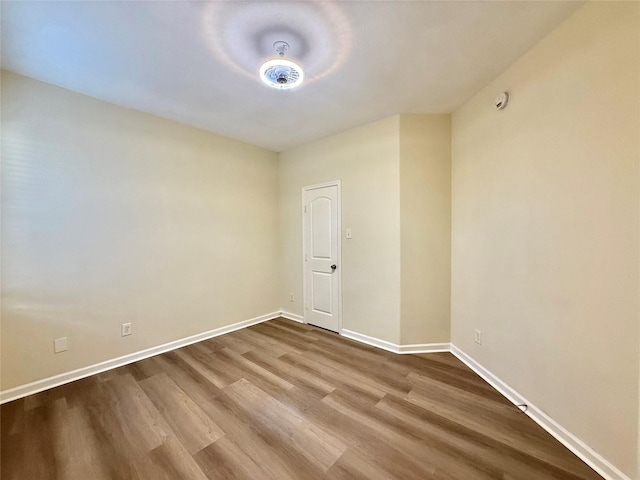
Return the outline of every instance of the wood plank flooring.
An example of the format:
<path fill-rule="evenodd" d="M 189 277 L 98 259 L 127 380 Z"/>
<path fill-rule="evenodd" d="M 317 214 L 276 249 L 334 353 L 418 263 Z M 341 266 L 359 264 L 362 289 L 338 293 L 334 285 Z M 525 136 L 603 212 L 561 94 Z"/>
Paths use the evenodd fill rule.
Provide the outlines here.
<path fill-rule="evenodd" d="M 1 408 L 1 464 L 2 480 L 108 480 L 116 479 L 173 480 L 402 479 L 588 480 L 601 478 L 451 354 L 398 355 L 357 343 L 320 329 L 282 319 L 276 319 L 5 404 Z"/>

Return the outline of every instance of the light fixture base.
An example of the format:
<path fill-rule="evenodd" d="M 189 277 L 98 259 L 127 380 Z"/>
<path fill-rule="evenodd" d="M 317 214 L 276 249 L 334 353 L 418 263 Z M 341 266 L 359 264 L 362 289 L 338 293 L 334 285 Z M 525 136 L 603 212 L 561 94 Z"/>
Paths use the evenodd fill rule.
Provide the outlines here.
<path fill-rule="evenodd" d="M 285 54 L 290 48 L 290 46 L 287 42 L 283 41 L 275 41 L 273 45 L 274 50 L 278 53 L 281 57 L 285 55 Z"/>

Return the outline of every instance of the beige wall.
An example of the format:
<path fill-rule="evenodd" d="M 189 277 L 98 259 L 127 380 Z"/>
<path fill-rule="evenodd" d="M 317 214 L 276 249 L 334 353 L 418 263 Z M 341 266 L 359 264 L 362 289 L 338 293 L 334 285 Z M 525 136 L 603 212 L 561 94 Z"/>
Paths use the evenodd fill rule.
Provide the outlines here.
<path fill-rule="evenodd" d="M 637 475 L 639 320 L 638 316 L 640 105 L 640 5 L 636 3 L 596 2 L 586 5 L 453 114 L 452 157 L 452 341 L 628 475 Z M 501 90 L 509 90 L 512 98 L 507 109 L 498 113 L 491 104 Z M 483 345 L 473 342 L 475 327 L 483 331 Z"/>
<path fill-rule="evenodd" d="M 400 197 L 401 237 L 401 344 L 450 342 L 450 277 L 451 211 L 451 115 L 404 115 L 400 115 Z"/>
<path fill-rule="evenodd" d="M 396 116 L 298 147 L 278 155 L 166 120 L 118 107 L 13 74 L 2 73 L 2 390 L 283 308 L 302 316 L 302 259 L 301 190 L 304 185 L 342 180 L 343 228 L 353 228 L 353 240 L 342 239 L 343 328 L 399 344 L 448 341 L 449 295 L 453 342 L 630 476 L 640 479 L 640 321 L 639 316 L 640 126 L 640 6 L 636 3 L 589 3 L 453 114 L 451 126 L 448 116 Z M 513 98 L 507 110 L 496 112 L 492 105 L 496 93 L 507 89 Z M 52 339 L 68 335 L 70 351 L 53 356 Z M 120 323 L 134 322 L 133 336 L 120 338 Z M 449 146 L 453 161 L 450 197 L 447 187 Z M 483 331 L 483 345 L 472 342 L 475 328 Z M 451 293 L 448 289 L 448 247 L 451 251 Z M 450 233 L 446 207 L 450 200 L 452 213 Z"/>
<path fill-rule="evenodd" d="M 119 107 L 16 75 L 2 74 L 2 385 L 4 389 L 278 310 L 278 239 L 277 154 L 159 118 Z M 53 355 L 53 338 L 68 336 L 69 351 Z M 120 323 L 133 322 L 133 336 L 120 337 Z"/>
<path fill-rule="evenodd" d="M 343 328 L 398 344 L 449 342 L 450 325 L 450 115 L 400 115 L 329 137 L 280 154 L 280 195 L 283 272 L 281 303 L 283 309 L 303 316 L 301 194 L 303 186 L 335 180 L 342 180 L 342 228 L 352 228 L 353 239 L 342 238 L 342 272 Z M 295 302 L 289 302 L 289 293 L 294 293 Z"/>
<path fill-rule="evenodd" d="M 280 154 L 280 187 L 282 274 L 281 307 L 286 310 L 303 316 L 302 267 L 302 186 L 341 179 L 342 185 L 342 228 L 352 228 L 353 239 L 347 240 L 342 235 L 342 278 L 343 328 L 395 343 L 399 343 L 400 288 L 399 173 L 399 117 L 395 116 L 305 145 Z M 289 302 L 289 291 L 294 293 L 296 302 Z"/>

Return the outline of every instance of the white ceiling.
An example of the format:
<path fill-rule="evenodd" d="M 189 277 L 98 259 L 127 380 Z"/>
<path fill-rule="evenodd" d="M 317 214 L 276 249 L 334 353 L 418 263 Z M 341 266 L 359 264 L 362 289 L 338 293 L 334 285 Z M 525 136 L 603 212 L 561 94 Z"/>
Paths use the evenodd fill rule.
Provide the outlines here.
<path fill-rule="evenodd" d="M 453 111 L 582 5 L 578 2 L 403 1 L 299 2 L 231 1 L 197 2 L 180 1 L 28 2 L 3 0 L 1 16 L 2 68 L 111 102 L 183 122 L 279 152 L 302 143 L 398 113 L 438 113 Z M 263 85 L 256 74 L 261 63 L 273 54 L 272 43 L 283 39 L 292 45 L 288 56 L 301 62 L 308 77 L 300 88 L 282 92 Z"/>

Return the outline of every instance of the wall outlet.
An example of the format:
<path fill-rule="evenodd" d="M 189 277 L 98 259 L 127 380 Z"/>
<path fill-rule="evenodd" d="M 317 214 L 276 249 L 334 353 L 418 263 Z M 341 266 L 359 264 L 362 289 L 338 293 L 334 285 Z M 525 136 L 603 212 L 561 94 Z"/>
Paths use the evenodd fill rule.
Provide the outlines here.
<path fill-rule="evenodd" d="M 294 293 L 292 292 L 290 292 L 289 299 L 290 302 L 294 302 L 295 300 Z"/>
<path fill-rule="evenodd" d="M 128 323 L 123 323 L 121 326 L 121 335 L 123 336 L 127 336 L 132 334 L 132 323 L 130 322 Z"/>
<path fill-rule="evenodd" d="M 67 337 L 60 337 L 62 338 L 54 339 L 54 353 L 58 353 L 62 352 L 67 351 L 68 347 Z"/>
<path fill-rule="evenodd" d="M 475 343 L 479 344 L 480 346 L 482 343 L 482 333 L 480 330 L 476 329 L 475 331 L 475 335 L 474 339 Z"/>

